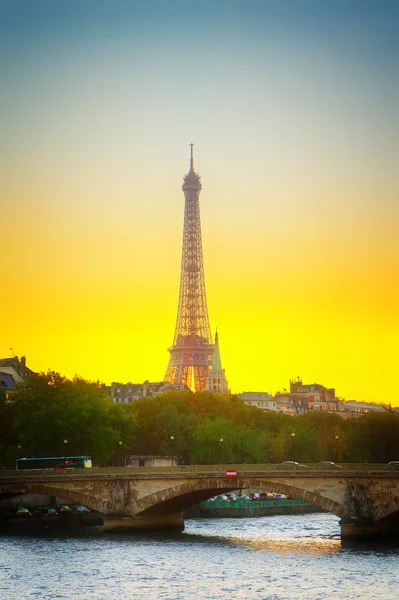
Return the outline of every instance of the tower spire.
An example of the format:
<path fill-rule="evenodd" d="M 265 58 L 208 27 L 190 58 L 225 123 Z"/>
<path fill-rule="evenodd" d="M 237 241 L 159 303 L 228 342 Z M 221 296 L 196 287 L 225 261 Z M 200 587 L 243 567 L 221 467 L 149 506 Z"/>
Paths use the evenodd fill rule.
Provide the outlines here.
<path fill-rule="evenodd" d="M 222 370 L 221 362 L 219 344 L 218 333 L 216 328 L 215 339 L 214 350 L 214 354 L 212 368 L 212 374 L 219 374 L 223 373 L 223 368 Z"/>
<path fill-rule="evenodd" d="M 220 354 L 219 341 L 219 337 L 216 329 L 215 338 L 214 353 L 212 366 L 209 373 L 208 377 L 206 381 L 206 390 L 216 394 L 225 394 L 229 393 L 228 384 L 226 378 L 224 369 L 222 368 Z"/>
<path fill-rule="evenodd" d="M 184 177 L 182 189 L 185 197 L 185 203 L 180 287 L 177 318 L 173 346 L 169 348 L 170 357 L 165 377 L 165 382 L 180 385 L 185 385 L 198 391 L 205 389 L 206 382 L 213 359 L 213 346 L 207 307 L 203 261 L 199 202 L 199 194 L 202 188 L 200 176 L 194 172 L 193 144 L 189 144 L 191 148 L 190 170 Z"/>
<path fill-rule="evenodd" d="M 190 163 L 190 171 L 194 171 L 194 163 L 193 150 L 194 144 L 192 143 L 190 143 L 191 152 Z"/>

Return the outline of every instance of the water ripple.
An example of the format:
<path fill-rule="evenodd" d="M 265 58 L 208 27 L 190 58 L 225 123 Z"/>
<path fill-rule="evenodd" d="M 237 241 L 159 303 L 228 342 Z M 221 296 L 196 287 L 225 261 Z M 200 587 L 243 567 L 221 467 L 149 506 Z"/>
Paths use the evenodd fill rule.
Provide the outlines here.
<path fill-rule="evenodd" d="M 230 600 L 343 600 L 396 600 L 399 596 L 399 578 L 396 567 L 399 555 L 399 547 L 377 547 L 368 545 L 354 548 L 343 548 L 340 541 L 338 521 L 333 515 L 319 515 L 281 516 L 252 519 L 220 519 L 187 521 L 185 533 L 168 534 L 104 535 L 100 531 L 78 532 L 72 536 L 58 535 L 55 531 L 45 536 L 10 536 L 0 538 L 0 583 L 1 597 L 7 600 L 112 600 L 123 598 L 138 600 L 218 600 L 226 598 Z"/>

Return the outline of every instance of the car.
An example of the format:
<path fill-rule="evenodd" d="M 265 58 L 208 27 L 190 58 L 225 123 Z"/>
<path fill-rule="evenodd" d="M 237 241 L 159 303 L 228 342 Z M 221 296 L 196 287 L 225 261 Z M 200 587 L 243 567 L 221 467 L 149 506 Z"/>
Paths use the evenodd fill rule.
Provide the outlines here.
<path fill-rule="evenodd" d="M 237 498 L 237 495 L 234 493 L 230 493 L 226 494 L 227 497 L 230 502 L 234 502 Z"/>
<path fill-rule="evenodd" d="M 76 505 L 72 507 L 72 511 L 77 512 L 90 512 L 90 509 L 83 505 Z"/>
<path fill-rule="evenodd" d="M 287 496 L 285 494 L 279 493 L 274 493 L 274 499 L 280 500 L 281 499 L 287 499 Z"/>
<path fill-rule="evenodd" d="M 265 499 L 267 500 L 272 499 L 274 498 L 274 494 L 271 492 L 269 491 L 265 493 Z"/>
<path fill-rule="evenodd" d="M 58 514 L 59 513 L 71 512 L 71 508 L 67 505 L 60 505 L 62 506 L 58 506 L 56 510 L 57 510 Z"/>
<path fill-rule="evenodd" d="M 391 470 L 399 470 L 399 461 L 391 461 L 386 465 L 386 469 Z"/>
<path fill-rule="evenodd" d="M 331 461 L 322 461 L 318 464 L 322 467 L 329 468 L 342 469 L 343 467 Z"/>
<path fill-rule="evenodd" d="M 23 507 L 18 507 L 18 508 L 15 513 L 15 516 L 24 518 L 27 517 L 32 517 L 32 514 L 27 508 Z"/>
<path fill-rule="evenodd" d="M 272 498 L 273 498 L 273 495 L 270 493 L 270 496 L 268 496 L 269 493 L 267 492 L 260 492 L 259 496 L 259 500 L 263 501 L 268 500 L 269 497 Z"/>
<path fill-rule="evenodd" d="M 283 466 L 300 467 L 306 467 L 306 465 L 296 462 L 298 461 L 289 460 L 281 463 L 279 463 Z"/>
<path fill-rule="evenodd" d="M 36 512 L 37 515 L 42 516 L 49 516 L 51 517 L 58 516 L 58 514 L 56 510 L 54 508 L 50 507 L 39 507 Z"/>

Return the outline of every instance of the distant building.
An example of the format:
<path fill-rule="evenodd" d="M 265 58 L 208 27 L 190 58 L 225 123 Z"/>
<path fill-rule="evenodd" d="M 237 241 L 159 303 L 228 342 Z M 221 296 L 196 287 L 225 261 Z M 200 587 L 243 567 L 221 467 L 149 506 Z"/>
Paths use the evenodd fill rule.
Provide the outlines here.
<path fill-rule="evenodd" d="M 360 402 L 354 400 L 346 401 L 336 396 L 334 388 L 328 388 L 318 383 L 306 384 L 299 378 L 290 381 L 290 388 L 279 391 L 273 396 L 264 392 L 245 392 L 237 395 L 245 404 L 256 407 L 262 410 L 273 410 L 293 415 L 302 414 L 306 412 L 325 412 L 338 414 L 341 418 L 356 418 L 368 413 L 381 412 L 399 412 L 399 408 L 394 408 L 389 404 Z"/>
<path fill-rule="evenodd" d="M 276 404 L 277 410 L 288 414 L 299 414 L 308 411 L 308 404 L 305 397 L 297 397 L 293 396 L 284 390 L 283 392 L 277 392 L 274 397 Z"/>
<path fill-rule="evenodd" d="M 16 384 L 13 378 L 10 374 L 0 371 L 0 390 L 4 391 L 6 395 L 8 398 L 10 394 L 15 393 L 17 389 Z"/>
<path fill-rule="evenodd" d="M 114 403 L 118 403 L 127 404 L 139 399 L 139 398 L 152 397 L 171 390 L 178 391 L 183 391 L 188 390 L 187 386 L 178 384 L 169 384 L 162 382 L 152 382 L 146 381 L 140 384 L 127 383 L 125 384 L 114 382 L 110 386 L 106 386 L 108 397 L 112 399 Z"/>
<path fill-rule="evenodd" d="M 337 412 L 339 407 L 339 402 L 335 395 L 335 389 L 326 387 L 320 384 L 314 383 L 305 385 L 299 377 L 295 380 L 290 380 L 290 391 L 284 390 L 275 394 L 275 398 L 281 411 L 293 414 L 299 414 L 310 411 L 314 411 Z"/>
<path fill-rule="evenodd" d="M 5 391 L 7 396 L 17 391 L 17 384 L 22 383 L 30 376 L 36 374 L 26 366 L 26 357 L 22 356 L 20 359 L 16 356 L 13 357 L 0 359 L 0 388 Z"/>
<path fill-rule="evenodd" d="M 214 347 L 213 362 L 210 371 L 206 380 L 205 388 L 206 390 L 215 394 L 229 394 L 228 383 L 225 375 L 225 371 L 226 370 L 222 369 L 221 362 L 219 344 L 218 333 L 216 330 Z"/>
<path fill-rule="evenodd" d="M 237 398 L 243 401 L 246 405 L 250 406 L 254 406 L 261 410 L 268 411 L 277 411 L 278 409 L 277 404 L 275 398 L 271 395 L 265 392 L 244 392 L 240 394 L 237 394 Z"/>
<path fill-rule="evenodd" d="M 342 412 L 344 417 L 349 418 L 356 418 L 368 413 L 383 412 L 391 412 L 391 408 L 389 405 L 381 404 L 370 403 L 352 400 L 343 402 Z"/>

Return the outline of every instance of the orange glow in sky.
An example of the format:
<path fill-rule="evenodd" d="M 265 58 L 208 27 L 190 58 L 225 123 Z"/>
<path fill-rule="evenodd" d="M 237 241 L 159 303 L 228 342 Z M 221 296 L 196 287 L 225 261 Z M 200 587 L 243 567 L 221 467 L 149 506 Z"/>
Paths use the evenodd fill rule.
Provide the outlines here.
<path fill-rule="evenodd" d="M 0 356 L 27 355 L 27 365 L 35 371 L 53 370 L 109 383 L 163 379 L 173 338 L 178 298 L 184 203 L 181 181 L 189 166 L 189 142 L 195 142 L 195 164 L 204 185 L 200 196 L 207 299 L 212 331 L 218 328 L 223 366 L 232 391 L 281 391 L 293 377 L 335 388 L 341 398 L 399 404 L 397 373 L 399 337 L 399 195 L 398 154 L 399 59 L 389 11 L 374 18 L 349 1 L 345 15 L 317 2 L 312 18 L 294 7 L 286 12 L 275 2 L 229 3 L 229 12 L 204 0 L 203 7 L 187 7 L 184 18 L 178 6 L 151 12 L 141 3 L 119 3 L 115 9 L 89 2 L 94 12 L 76 3 L 69 18 L 62 7 L 40 15 L 9 6 L 6 31 L 0 32 L 1 116 L 2 135 L 0 142 L 2 278 Z"/>

